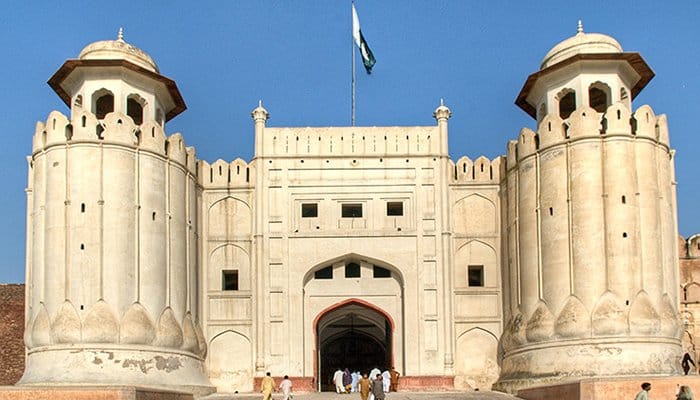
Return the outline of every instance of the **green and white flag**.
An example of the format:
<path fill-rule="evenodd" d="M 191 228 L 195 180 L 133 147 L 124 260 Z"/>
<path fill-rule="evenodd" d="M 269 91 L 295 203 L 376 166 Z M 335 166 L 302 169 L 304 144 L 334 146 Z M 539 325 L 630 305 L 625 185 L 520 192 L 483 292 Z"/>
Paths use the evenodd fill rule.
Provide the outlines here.
<path fill-rule="evenodd" d="M 363 36 L 360 29 L 360 25 L 359 18 L 353 3 L 352 6 L 353 28 L 353 36 L 355 43 L 358 47 L 360 51 L 367 74 L 371 74 L 372 67 L 376 64 L 376 60 L 373 54 Z"/>

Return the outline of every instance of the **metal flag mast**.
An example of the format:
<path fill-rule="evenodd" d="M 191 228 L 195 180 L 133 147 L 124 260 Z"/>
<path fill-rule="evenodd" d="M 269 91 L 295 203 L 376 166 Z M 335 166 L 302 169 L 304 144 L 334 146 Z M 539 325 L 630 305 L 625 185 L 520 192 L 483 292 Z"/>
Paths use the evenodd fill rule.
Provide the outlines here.
<path fill-rule="evenodd" d="M 355 125 L 355 66 L 354 45 L 355 47 L 353 32 L 354 26 L 351 29 L 351 51 L 352 67 L 351 90 L 351 126 L 354 127 Z M 351 1 L 351 14 L 352 12 L 352 7 L 354 7 L 354 1 Z M 354 24 L 354 19 L 352 23 Z"/>

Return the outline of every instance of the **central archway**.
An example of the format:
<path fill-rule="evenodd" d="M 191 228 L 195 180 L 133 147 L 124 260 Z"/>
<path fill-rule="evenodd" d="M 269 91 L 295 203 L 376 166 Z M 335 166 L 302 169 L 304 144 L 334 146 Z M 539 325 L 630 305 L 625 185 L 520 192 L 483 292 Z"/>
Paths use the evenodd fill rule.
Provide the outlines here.
<path fill-rule="evenodd" d="M 394 323 L 390 316 L 382 310 L 360 299 L 349 299 L 332 306 L 320 313 L 314 322 L 317 349 L 316 374 L 321 391 L 335 391 L 335 387 L 332 381 L 333 374 L 338 369 L 343 370 L 347 368 L 351 371 L 369 372 L 372 368 L 386 369 L 393 364 L 393 348 L 392 344 L 394 329 Z"/>

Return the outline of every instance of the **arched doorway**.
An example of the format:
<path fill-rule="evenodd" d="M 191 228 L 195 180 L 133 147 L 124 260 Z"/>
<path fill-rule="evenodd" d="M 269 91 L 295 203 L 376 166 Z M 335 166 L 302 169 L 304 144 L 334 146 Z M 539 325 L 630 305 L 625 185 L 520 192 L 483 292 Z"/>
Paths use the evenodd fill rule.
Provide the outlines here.
<path fill-rule="evenodd" d="M 385 312 L 359 299 L 350 299 L 333 306 L 321 313 L 316 319 L 315 326 L 317 356 L 316 371 L 320 391 L 335 391 L 335 387 L 331 380 L 336 369 L 355 371 L 367 374 L 372 368 L 386 369 L 393 364 L 393 348 L 392 344 L 394 329 L 393 321 Z"/>

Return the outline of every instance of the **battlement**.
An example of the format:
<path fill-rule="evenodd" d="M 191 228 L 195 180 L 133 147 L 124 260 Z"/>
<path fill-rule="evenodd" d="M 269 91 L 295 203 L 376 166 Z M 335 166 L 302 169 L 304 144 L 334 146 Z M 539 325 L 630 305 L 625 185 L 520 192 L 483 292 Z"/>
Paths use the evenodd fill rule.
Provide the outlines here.
<path fill-rule="evenodd" d="M 33 139 L 32 153 L 35 154 L 55 146 L 83 143 L 105 144 L 123 146 L 154 154 L 167 159 L 184 167 L 192 174 L 196 173 L 195 164 L 196 159 L 194 147 L 186 147 L 182 134 L 176 133 L 166 137 L 161 125 L 154 121 L 148 121 L 140 125 L 135 125 L 131 117 L 119 112 L 113 112 L 106 115 L 104 119 L 98 120 L 95 115 L 88 111 L 82 110 L 74 113 L 73 119 L 69 120 L 65 115 L 57 111 L 50 112 L 46 122 L 37 122 Z"/>
<path fill-rule="evenodd" d="M 489 160 L 486 156 L 480 156 L 474 161 L 464 155 L 456 162 L 449 161 L 454 171 L 451 177 L 453 183 L 500 183 L 502 157 L 498 157 L 493 160 Z"/>
<path fill-rule="evenodd" d="M 212 165 L 203 160 L 197 160 L 197 171 L 198 183 L 205 188 L 249 188 L 253 186 L 254 182 L 254 161 L 247 163 L 243 160 L 238 158 L 229 163 L 221 159 L 216 160 Z"/>
<path fill-rule="evenodd" d="M 342 127 L 264 128 L 263 151 L 264 156 L 314 157 L 312 156 L 324 157 L 349 155 L 358 156 L 408 156 L 433 156 L 440 155 L 440 133 L 437 126 L 417 126 L 415 127 Z"/>
<path fill-rule="evenodd" d="M 641 106 L 633 113 L 622 103 L 618 102 L 608 107 L 605 113 L 599 113 L 589 107 L 579 107 L 566 119 L 561 119 L 557 114 L 549 114 L 543 117 L 539 124 L 537 132 L 527 128 L 521 129 L 518 140 L 509 142 L 506 157 L 508 167 L 514 166 L 516 162 L 528 157 L 540 150 L 563 143 L 600 136 L 628 136 L 632 138 L 642 138 L 653 141 L 665 147 L 670 146 L 666 115 L 656 116 L 650 106 L 646 105 Z"/>

